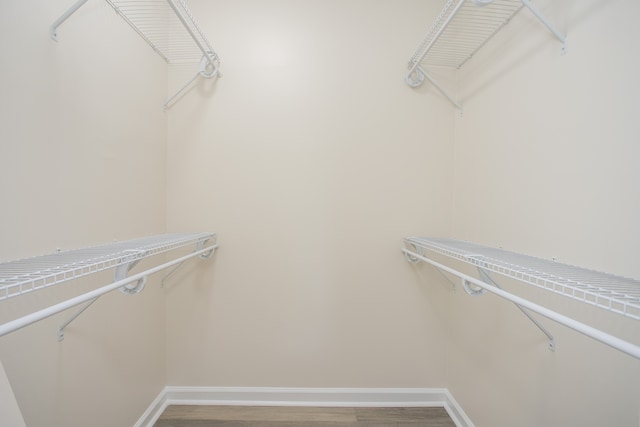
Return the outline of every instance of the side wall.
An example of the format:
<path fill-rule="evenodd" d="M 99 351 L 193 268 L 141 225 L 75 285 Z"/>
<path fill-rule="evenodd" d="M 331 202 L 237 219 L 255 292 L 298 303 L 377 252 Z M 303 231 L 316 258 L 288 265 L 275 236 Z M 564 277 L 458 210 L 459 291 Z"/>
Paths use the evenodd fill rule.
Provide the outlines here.
<path fill-rule="evenodd" d="M 66 1 L 27 1 L 10 0 L 0 3 L 0 161 L 0 257 L 2 261 L 107 243 L 165 231 L 166 117 L 161 107 L 167 89 L 166 65 L 104 2 L 89 2 L 59 28 L 59 43 L 49 39 L 49 25 L 74 2 Z M 128 297 L 117 292 L 103 297 L 67 328 L 65 342 L 56 342 L 57 326 L 73 314 L 73 310 L 0 338 L 0 356 L 27 425 L 35 427 L 63 426 L 68 427 L 133 425 L 165 384 L 164 347 L 164 297 L 154 277 L 143 293 Z M 28 297 L 0 302 L 0 323 L 77 293 L 111 282 L 111 274 L 101 274 L 90 279 L 35 293 Z"/>
<path fill-rule="evenodd" d="M 568 53 L 560 56 L 560 43 L 525 9 L 459 73 L 459 95 L 465 107 L 463 117 L 456 118 L 453 229 L 455 237 L 558 261 L 632 277 L 640 277 L 637 255 L 640 251 L 640 200 L 638 196 L 640 145 L 637 102 L 640 88 L 636 83 L 640 68 L 637 44 L 640 34 L 636 19 L 640 12 L 640 5 L 633 0 L 543 1 L 534 3 L 568 35 Z M 557 337 L 557 351 L 547 351 L 545 337 L 511 304 L 492 297 L 472 298 L 460 290 L 451 296 L 449 310 L 451 314 L 448 377 L 450 390 L 478 427 L 564 425 L 597 426 L 610 425 L 634 427 L 639 426 L 640 362 L 560 326 L 543 320 L 544 325 Z M 503 286 L 623 338 L 640 343 L 637 321 L 632 322 L 558 298 L 553 298 L 503 281 Z"/>
<path fill-rule="evenodd" d="M 428 90 L 415 92 L 404 83 L 405 64 L 423 33 L 424 23 L 434 17 L 440 5 L 422 1 L 352 1 L 244 0 L 230 2 L 196 0 L 189 5 L 221 57 L 224 76 L 217 82 L 201 82 L 169 111 L 168 192 L 168 230 L 199 229 L 217 231 L 220 244 L 215 267 L 192 271 L 191 281 L 172 290 L 168 303 L 168 385 L 176 386 L 383 387 L 444 387 L 444 328 L 434 306 L 434 287 L 416 286 L 414 272 L 401 255 L 402 237 L 413 233 L 444 234 L 449 233 L 453 118 L 444 101 Z M 179 87 L 190 75 L 170 75 L 170 86 Z"/>

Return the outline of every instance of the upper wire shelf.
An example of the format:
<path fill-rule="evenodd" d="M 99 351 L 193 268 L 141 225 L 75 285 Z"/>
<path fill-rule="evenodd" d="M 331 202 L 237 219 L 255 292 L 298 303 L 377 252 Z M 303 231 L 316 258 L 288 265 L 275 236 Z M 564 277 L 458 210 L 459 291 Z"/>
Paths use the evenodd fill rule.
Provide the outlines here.
<path fill-rule="evenodd" d="M 162 0 L 105 0 L 155 51 L 169 64 L 190 63 L 198 63 L 204 54 L 212 63 L 216 63 L 218 58 L 206 37 L 196 22 L 191 12 L 183 0 L 172 1 Z"/>
<path fill-rule="evenodd" d="M 621 314 L 640 321 L 640 280 L 632 279 L 538 258 L 457 240 L 440 238 L 408 237 L 405 242 L 418 248 L 432 251 L 531 285 L 551 291 L 579 301 Z"/>
<path fill-rule="evenodd" d="M 219 70 L 220 59 L 194 18 L 190 10 L 184 0 L 105 0 L 126 23 L 165 61 L 169 64 L 177 64 L 194 63 L 199 64 L 197 74 L 190 80 L 175 94 L 165 102 L 163 107 L 167 109 L 195 80 L 199 76 L 209 79 L 222 76 Z M 50 31 L 52 39 L 58 41 L 57 28 L 89 0 L 78 0 L 74 5 L 52 24 Z"/>
<path fill-rule="evenodd" d="M 412 57 L 410 63 L 419 63 L 424 66 L 439 66 L 459 68 L 469 59 L 503 26 L 518 12 L 522 9 L 523 3 L 519 0 L 496 0 L 485 6 L 478 6 L 469 0 L 457 1 L 452 0 L 447 3 Z"/>
<path fill-rule="evenodd" d="M 448 0 L 444 7 L 410 59 L 408 65 L 409 70 L 404 79 L 410 87 L 420 86 L 427 79 L 461 111 L 463 107 L 426 72 L 426 68 L 435 66 L 459 69 L 525 6 L 562 42 L 562 53 L 566 53 L 566 37 L 528 0 Z"/>
<path fill-rule="evenodd" d="M 154 236 L 82 249 L 72 250 L 7 262 L 0 263 L 0 301 L 52 286 L 95 273 L 123 265 L 130 265 L 144 258 L 193 244 L 202 246 L 208 241 L 214 239 L 215 235 L 211 233 L 187 233 L 185 234 L 167 234 Z"/>

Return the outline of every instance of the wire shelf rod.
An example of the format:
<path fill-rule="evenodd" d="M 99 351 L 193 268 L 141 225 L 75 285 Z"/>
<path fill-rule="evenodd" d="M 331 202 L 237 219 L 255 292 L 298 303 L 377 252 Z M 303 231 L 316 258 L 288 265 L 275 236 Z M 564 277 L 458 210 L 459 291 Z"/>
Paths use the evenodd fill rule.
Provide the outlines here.
<path fill-rule="evenodd" d="M 623 352 L 637 359 L 640 359 L 640 346 L 636 345 L 578 321 L 562 314 L 556 312 L 540 305 L 491 285 L 485 283 L 480 280 L 456 270 L 413 251 L 403 248 L 402 252 L 411 259 L 416 259 L 427 263 L 437 268 L 447 272 L 459 278 L 464 282 L 471 283 L 485 290 L 556 322 L 609 346 L 615 349 Z"/>
<path fill-rule="evenodd" d="M 168 234 L 115 243 L 87 248 L 67 251 L 19 260 L 0 263 L 0 301 L 6 299 L 62 283 L 67 281 L 112 268 L 122 264 L 200 242 L 216 238 L 213 233 L 188 233 L 186 234 Z"/>
<path fill-rule="evenodd" d="M 105 294 L 137 281 L 145 277 L 182 262 L 194 257 L 209 253 L 216 249 L 219 245 L 215 244 L 191 253 L 125 278 L 83 294 L 66 300 L 62 302 L 5 323 L 0 326 L 0 337 L 42 320 L 59 313 L 68 309 L 95 299 Z"/>
<path fill-rule="evenodd" d="M 479 266 L 479 256 L 484 268 L 510 278 L 544 289 L 639 320 L 640 320 L 640 281 L 610 274 L 591 270 L 493 248 L 486 247 L 451 239 L 443 239 L 410 237 L 405 240 L 411 245 L 456 259 L 475 266 Z"/>

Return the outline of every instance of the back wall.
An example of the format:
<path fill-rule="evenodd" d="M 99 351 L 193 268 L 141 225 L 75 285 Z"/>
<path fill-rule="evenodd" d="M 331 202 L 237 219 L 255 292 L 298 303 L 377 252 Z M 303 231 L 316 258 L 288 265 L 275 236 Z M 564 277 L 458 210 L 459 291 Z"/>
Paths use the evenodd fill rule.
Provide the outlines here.
<path fill-rule="evenodd" d="M 417 94 L 404 83 L 404 65 L 441 4 L 414 0 L 390 1 L 200 1 L 189 3 L 221 58 L 223 77 L 214 83 L 204 80 L 169 111 L 167 230 L 200 229 L 216 231 L 221 245 L 213 268 L 193 274 L 189 285 L 176 287 L 168 300 L 168 384 L 175 385 L 328 387 L 444 387 L 444 328 L 432 308 L 431 293 L 435 291 L 413 285 L 412 272 L 400 252 L 403 236 L 411 233 L 448 234 L 450 223 L 453 116 L 443 100 L 426 90 Z M 176 71 L 170 75 L 170 87 L 177 87 L 190 76 Z"/>

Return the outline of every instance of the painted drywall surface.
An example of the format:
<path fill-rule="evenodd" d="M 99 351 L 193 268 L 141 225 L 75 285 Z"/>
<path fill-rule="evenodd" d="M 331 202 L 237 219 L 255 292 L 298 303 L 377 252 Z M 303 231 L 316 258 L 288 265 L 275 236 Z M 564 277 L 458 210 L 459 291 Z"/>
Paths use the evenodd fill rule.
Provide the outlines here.
<path fill-rule="evenodd" d="M 202 229 L 217 232 L 220 246 L 213 265 L 184 272 L 179 286 L 170 287 L 168 303 L 168 384 L 173 385 L 342 387 L 444 386 L 444 321 L 434 309 L 433 291 L 415 281 L 416 272 L 401 255 L 402 237 L 414 233 L 445 234 L 449 232 L 453 118 L 442 99 L 428 89 L 413 91 L 404 82 L 405 65 L 425 30 L 424 25 L 438 12 L 439 4 L 417 1 L 191 1 L 190 6 L 221 58 L 223 77 L 216 82 L 202 81 L 169 111 L 167 221 L 169 230 Z M 191 76 L 187 72 L 170 75 L 170 87 L 178 87 Z"/>
<path fill-rule="evenodd" d="M 89 2 L 59 28 L 59 43 L 49 39 L 49 25 L 71 5 L 68 1 L 7 1 L 0 5 L 0 49 L 2 53 L 0 72 L 0 224 L 0 261 L 54 252 L 56 248 L 66 250 L 143 236 L 164 231 L 166 118 L 161 107 L 166 91 L 166 69 L 161 59 L 103 2 Z M 144 292 L 129 298 L 117 292 L 101 298 L 67 329 L 65 342 L 56 342 L 57 327 L 73 313 L 73 310 L 0 338 L 0 357 L 28 426 L 99 426 L 132 425 L 164 386 L 164 296 L 153 277 Z M 0 302 L 0 322 L 111 281 L 111 274 L 103 274 L 53 290 L 41 291 L 23 299 Z"/>
<path fill-rule="evenodd" d="M 0 360 L 0 399 L 2 402 L 2 411 L 0 411 L 0 421 L 3 425 L 19 427 L 24 427 L 25 423 L 8 379 L 6 375 L 2 364 Z"/>
<path fill-rule="evenodd" d="M 455 120 L 455 140 L 453 234 L 459 238 L 550 259 L 627 276 L 640 277 L 637 259 L 640 242 L 637 158 L 640 154 L 637 114 L 638 86 L 634 83 L 640 68 L 635 42 L 640 36 L 635 20 L 640 10 L 636 1 L 541 1 L 536 3 L 568 36 L 568 53 L 560 56 L 560 44 L 526 9 L 459 72 L 459 95 L 464 105 L 464 116 Z M 557 351 L 546 351 L 546 339 L 514 306 L 491 297 L 472 298 L 459 291 L 450 297 L 450 338 L 448 356 L 448 387 L 477 426 L 603 425 L 638 426 L 640 399 L 640 362 L 546 320 L 541 321 L 556 336 Z M 637 323 L 505 282 L 504 287 L 633 342 L 640 343 Z"/>

